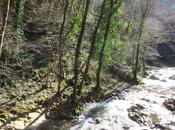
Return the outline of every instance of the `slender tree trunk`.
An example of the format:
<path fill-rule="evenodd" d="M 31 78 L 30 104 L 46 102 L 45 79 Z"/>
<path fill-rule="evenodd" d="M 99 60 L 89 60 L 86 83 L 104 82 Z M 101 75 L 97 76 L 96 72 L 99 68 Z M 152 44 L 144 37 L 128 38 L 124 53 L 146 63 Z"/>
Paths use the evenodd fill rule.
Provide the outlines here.
<path fill-rule="evenodd" d="M 145 20 L 147 16 L 149 9 L 149 2 L 147 1 L 146 9 L 144 11 L 142 8 L 142 16 L 140 24 L 138 38 L 137 37 L 137 42 L 138 42 L 136 46 L 137 47 L 136 50 L 136 56 L 135 63 L 134 76 L 134 80 L 137 81 L 138 70 L 139 64 L 139 59 L 140 55 L 139 57 L 140 52 L 140 48 L 142 36 L 145 22 Z"/>
<path fill-rule="evenodd" d="M 101 71 L 103 63 L 104 53 L 105 48 L 107 43 L 107 39 L 109 34 L 110 29 L 110 25 L 112 21 L 112 17 L 115 12 L 117 12 L 118 8 L 121 6 L 122 2 L 122 0 L 117 0 L 113 1 L 115 0 L 110 0 L 110 10 L 108 16 L 106 25 L 105 30 L 103 44 L 100 51 L 99 56 L 99 64 L 97 69 L 96 78 L 96 85 L 94 91 L 96 91 L 96 92 L 100 90 L 101 84 Z M 116 7 L 113 5 L 117 4 L 117 6 Z"/>
<path fill-rule="evenodd" d="M 60 92 L 62 77 L 63 77 L 63 73 L 62 68 L 63 70 L 62 66 L 63 68 L 62 64 L 62 60 L 63 54 L 62 55 L 63 51 L 62 53 L 63 47 L 63 39 L 62 35 L 63 37 L 64 28 L 66 20 L 67 11 L 68 7 L 68 0 L 65 0 L 64 14 L 62 23 L 60 31 L 59 44 L 59 68 L 58 66 L 59 70 L 58 83 L 58 92 Z"/>
<path fill-rule="evenodd" d="M 76 104 L 76 100 L 77 90 L 76 91 L 77 87 L 77 83 L 79 72 L 79 59 L 80 55 L 81 51 L 80 53 L 81 48 L 82 40 L 85 28 L 86 21 L 89 8 L 90 2 L 90 0 L 87 0 L 86 3 L 85 11 L 83 16 L 82 19 L 81 29 L 78 39 L 77 44 L 75 57 L 74 70 L 74 78 L 73 93 L 72 98 L 73 104 Z"/>
<path fill-rule="evenodd" d="M 140 43 L 137 43 L 136 48 L 136 54 L 135 63 L 134 68 L 135 66 L 134 71 L 134 80 L 137 81 L 137 76 L 139 63 L 139 57 L 140 47 Z"/>
<path fill-rule="evenodd" d="M 90 61 L 92 57 L 94 50 L 94 49 L 96 42 L 97 35 L 100 24 L 103 18 L 105 6 L 106 0 L 104 0 L 102 5 L 101 8 L 100 15 L 97 22 L 94 32 L 92 34 L 92 38 L 90 50 L 86 65 L 84 75 L 83 73 L 83 77 L 79 87 L 78 94 L 80 95 L 82 88 L 83 84 L 89 69 Z"/>
<path fill-rule="evenodd" d="M 110 5 L 110 9 L 107 20 L 107 24 L 106 24 L 104 37 L 103 44 L 100 51 L 99 56 L 99 64 L 97 69 L 96 78 L 96 84 L 95 91 L 99 91 L 100 90 L 101 80 L 101 71 L 103 62 L 104 52 L 106 46 L 107 40 L 109 34 L 111 21 L 112 21 L 113 11 L 113 3 L 114 5 L 113 0 L 111 0 Z"/>
<path fill-rule="evenodd" d="M 0 40 L 0 57 L 1 59 L 2 50 L 4 42 L 5 33 L 7 25 L 9 12 L 10 8 L 10 0 L 7 0 L 6 7 L 5 16 L 3 22 L 2 30 Z"/>

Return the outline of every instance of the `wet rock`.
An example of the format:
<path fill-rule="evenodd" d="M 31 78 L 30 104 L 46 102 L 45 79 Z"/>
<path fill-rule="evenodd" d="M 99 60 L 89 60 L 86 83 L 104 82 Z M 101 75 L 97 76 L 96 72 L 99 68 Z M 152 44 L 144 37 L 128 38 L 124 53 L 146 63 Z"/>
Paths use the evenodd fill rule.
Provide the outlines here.
<path fill-rule="evenodd" d="M 102 105 L 100 105 L 91 109 L 90 110 L 85 116 L 87 117 L 85 118 L 92 117 L 93 118 L 101 116 L 105 113 L 106 109 L 106 107 Z"/>
<path fill-rule="evenodd" d="M 127 126 L 124 126 L 123 129 L 125 130 L 129 130 L 131 128 Z"/>
<path fill-rule="evenodd" d="M 175 75 L 172 76 L 168 78 L 170 79 L 173 80 L 175 80 Z"/>
<path fill-rule="evenodd" d="M 175 122 L 171 121 L 171 122 L 166 125 L 170 125 L 175 126 Z"/>
<path fill-rule="evenodd" d="M 155 76 L 155 75 L 151 75 L 149 78 L 153 80 L 158 80 L 160 79 Z"/>
<path fill-rule="evenodd" d="M 141 98 L 141 100 L 143 100 L 147 102 L 152 102 L 150 100 L 145 98 Z"/>
<path fill-rule="evenodd" d="M 154 124 L 156 125 L 152 128 L 158 128 L 162 130 L 171 130 L 171 129 L 160 124 Z"/>
<path fill-rule="evenodd" d="M 100 120 L 98 119 L 96 119 L 95 122 L 96 124 L 100 124 Z"/>
<path fill-rule="evenodd" d="M 160 81 L 164 82 L 168 82 L 164 79 Z"/>
<path fill-rule="evenodd" d="M 166 100 L 165 100 L 163 104 L 167 109 L 171 111 L 175 111 L 175 99 L 168 99 Z"/>
<path fill-rule="evenodd" d="M 138 104 L 136 104 L 136 105 L 131 107 L 131 108 L 128 109 L 128 117 L 132 120 L 138 123 L 139 124 L 145 125 L 146 126 L 150 126 L 150 127 L 154 126 L 153 122 L 151 120 L 148 115 L 144 113 L 145 108 L 142 106 Z"/>

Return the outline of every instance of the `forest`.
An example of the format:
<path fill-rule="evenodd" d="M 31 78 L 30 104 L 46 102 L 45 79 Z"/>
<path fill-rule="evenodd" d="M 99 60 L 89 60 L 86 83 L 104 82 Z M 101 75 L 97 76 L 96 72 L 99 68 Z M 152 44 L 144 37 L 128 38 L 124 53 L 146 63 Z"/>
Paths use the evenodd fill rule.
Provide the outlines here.
<path fill-rule="evenodd" d="M 163 14 L 160 10 L 164 11 L 165 4 L 159 0 L 66 0 L 0 0 L 0 130 L 20 130 L 24 129 L 29 130 L 91 130 L 129 130 L 132 126 L 124 124 L 113 127 L 110 125 L 103 129 L 103 121 L 106 119 L 93 117 L 104 112 L 101 101 L 107 103 L 107 100 L 116 97 L 118 106 L 122 106 L 123 102 L 118 102 L 123 99 L 127 100 L 127 96 L 134 93 L 133 91 L 140 90 L 134 95 L 139 97 L 146 93 L 142 91 L 149 89 L 145 85 L 152 85 L 152 89 L 157 90 L 155 82 L 162 78 L 157 77 L 156 73 L 165 73 L 157 68 L 168 67 L 174 67 L 174 55 L 175 49 L 172 35 L 162 32 L 169 29 L 162 28 L 156 32 L 151 31 L 157 27 L 156 23 L 166 22 L 165 27 L 173 26 L 172 14 L 170 15 L 171 10 L 167 11 L 166 18 L 162 17 Z M 131 107 L 127 108 L 128 113 L 127 119 L 137 123 L 140 127 L 138 128 L 141 130 L 142 126 L 164 130 L 175 129 L 172 121 L 169 125 L 158 122 L 158 117 L 150 112 L 153 117 L 143 117 L 146 115 L 142 112 L 146 107 L 136 102 Z M 161 103 L 167 111 L 175 111 L 175 101 L 172 97 L 175 93 L 166 92 L 165 100 Z M 86 120 L 92 118 L 95 123 L 92 127 L 87 124 L 75 123 L 77 118 L 83 114 L 85 113 Z M 164 70 L 172 74 L 170 78 L 172 87 L 175 79 L 175 69 L 171 70 Z M 86 104 L 97 103 L 95 107 L 86 108 Z M 147 98 L 152 96 L 148 95 L 142 98 L 148 102 Z M 35 123 L 43 117 L 42 123 Z M 144 89 L 136 88 L 132 88 L 140 85 Z M 173 115 L 168 114 L 167 119 L 169 115 L 174 119 Z M 150 77 L 145 79 L 146 75 Z M 134 99 L 128 100 L 134 102 Z M 169 43 L 168 45 L 162 41 Z M 156 56 L 157 52 L 160 56 Z M 139 92 L 143 92 L 140 96 Z M 135 126 L 132 130 L 136 130 Z M 147 121 L 147 118 L 152 121 Z M 37 124 L 36 128 L 33 127 Z M 151 70 L 154 70 L 154 74 Z M 86 113 L 87 108 L 88 114 Z"/>

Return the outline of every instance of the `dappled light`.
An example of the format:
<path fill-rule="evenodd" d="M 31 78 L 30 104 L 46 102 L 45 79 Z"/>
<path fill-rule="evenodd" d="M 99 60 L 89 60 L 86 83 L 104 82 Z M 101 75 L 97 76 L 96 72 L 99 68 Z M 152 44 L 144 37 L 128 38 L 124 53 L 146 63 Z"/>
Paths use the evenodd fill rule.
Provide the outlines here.
<path fill-rule="evenodd" d="M 175 130 L 175 0 L 1 0 L 0 3 L 0 130 Z"/>

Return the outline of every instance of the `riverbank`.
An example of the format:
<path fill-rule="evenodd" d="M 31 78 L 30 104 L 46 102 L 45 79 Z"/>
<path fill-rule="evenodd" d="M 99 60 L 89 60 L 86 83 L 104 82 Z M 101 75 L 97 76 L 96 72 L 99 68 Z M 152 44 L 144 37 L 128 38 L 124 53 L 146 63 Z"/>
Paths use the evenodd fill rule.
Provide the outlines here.
<path fill-rule="evenodd" d="M 29 128 L 29 126 L 33 126 L 34 122 L 34 126 L 38 125 L 44 121 L 49 120 L 58 120 L 61 122 L 65 120 L 69 121 L 73 119 L 71 112 L 72 108 L 69 103 L 69 100 L 67 103 L 67 99 L 68 95 L 70 98 L 71 91 L 66 91 L 60 95 L 62 96 L 55 95 L 57 91 L 55 87 L 51 87 L 46 89 L 42 88 L 38 90 L 34 88 L 33 88 L 31 93 L 27 93 L 27 96 L 24 90 L 23 93 L 25 94 L 17 96 L 15 94 L 13 99 L 9 102 L 8 103 L 3 105 L 5 110 L 1 112 L 1 129 L 12 129 L 10 130 L 16 129 L 20 129 Z M 90 89 L 86 88 L 84 88 L 82 92 L 84 96 L 79 96 L 79 108 L 77 108 L 76 112 L 80 114 L 82 112 L 84 104 L 90 102 L 103 101 L 114 96 L 116 96 L 121 97 L 118 94 L 127 88 L 131 85 L 125 81 L 117 80 L 115 76 L 111 75 L 110 74 L 111 77 L 107 80 L 105 81 L 106 85 L 103 85 L 102 92 L 101 90 L 99 94 L 92 93 Z M 55 85 L 50 85 L 53 86 Z"/>
<path fill-rule="evenodd" d="M 174 114 L 175 110 L 175 105 L 174 103 L 175 99 L 174 95 L 175 95 L 174 91 L 175 87 L 173 84 L 175 84 L 175 78 L 173 78 L 175 75 L 175 68 L 161 68 L 163 69 L 154 68 L 154 70 L 150 70 L 148 76 L 144 80 L 144 85 L 139 85 L 133 86 L 126 90 L 121 92 L 120 96 L 115 95 L 103 101 L 97 102 L 93 102 L 85 104 L 81 115 L 77 119 L 69 120 L 61 120 L 63 121 L 55 120 L 43 120 L 43 122 L 39 124 L 35 124 L 30 128 L 35 128 L 38 130 L 80 130 L 87 130 L 91 129 L 104 130 L 120 130 L 118 129 L 127 130 L 136 130 L 145 129 L 152 130 L 150 129 L 161 130 L 175 130 L 175 124 L 174 120 L 175 118 Z"/>

